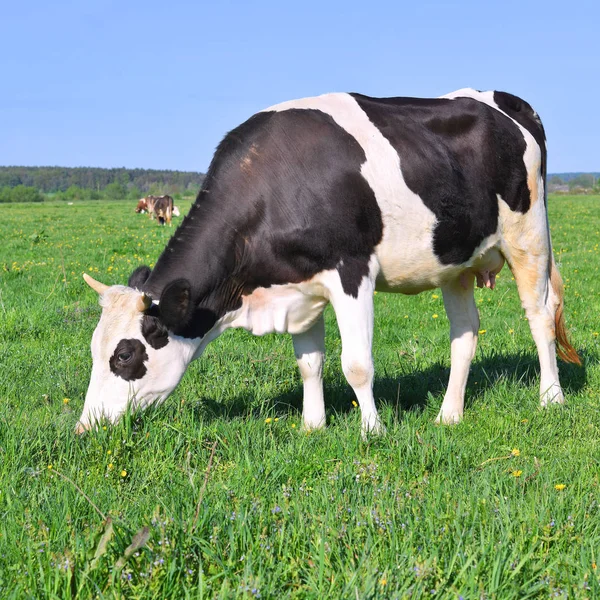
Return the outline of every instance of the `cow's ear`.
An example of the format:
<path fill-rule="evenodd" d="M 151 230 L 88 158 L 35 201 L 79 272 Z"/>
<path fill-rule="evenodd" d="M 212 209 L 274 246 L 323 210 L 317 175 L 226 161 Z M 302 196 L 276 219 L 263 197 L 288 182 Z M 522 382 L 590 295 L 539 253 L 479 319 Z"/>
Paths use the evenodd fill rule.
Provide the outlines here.
<path fill-rule="evenodd" d="M 132 288 L 141 290 L 144 284 L 147 280 L 151 273 L 150 267 L 144 265 L 136 268 L 131 274 L 128 280 L 128 286 Z"/>
<path fill-rule="evenodd" d="M 194 309 L 191 293 L 191 286 L 189 281 L 185 279 L 179 279 L 169 284 L 164 290 L 161 296 L 159 304 L 160 316 L 162 321 L 169 330 L 176 331 L 184 327 L 191 319 Z"/>
<path fill-rule="evenodd" d="M 142 317 L 142 335 L 151 347 L 158 350 L 167 345 L 169 341 L 167 328 L 161 321 L 159 317 L 147 314 Z"/>

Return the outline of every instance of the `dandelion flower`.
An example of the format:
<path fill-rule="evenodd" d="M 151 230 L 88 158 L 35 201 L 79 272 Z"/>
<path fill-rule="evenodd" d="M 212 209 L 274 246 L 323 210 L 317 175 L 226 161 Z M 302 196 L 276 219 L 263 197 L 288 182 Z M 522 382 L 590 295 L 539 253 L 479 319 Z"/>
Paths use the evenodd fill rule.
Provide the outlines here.
<path fill-rule="evenodd" d="M 294 423 L 292 423 L 291 426 L 292 428 L 296 428 L 296 424 Z"/>
<path fill-rule="evenodd" d="M 510 328 L 508 331 L 509 334 L 514 334 L 514 329 Z"/>
<path fill-rule="evenodd" d="M 433 314 L 432 317 L 433 319 L 437 319 L 438 318 L 438 314 Z"/>
<path fill-rule="evenodd" d="M 352 404 L 355 408 L 359 406 L 358 405 L 356 401 L 354 400 L 353 399 Z"/>
<path fill-rule="evenodd" d="M 562 484 L 557 484 L 554 486 L 557 491 L 561 491 L 565 489 L 566 487 L 566 485 L 561 483 Z"/>
<path fill-rule="evenodd" d="M 440 297 L 436 294 L 432 294 L 432 299 L 437 299 Z"/>
<path fill-rule="evenodd" d="M 50 470 L 54 467 L 52 466 L 54 465 L 50 464 L 47 466 L 48 470 Z"/>
<path fill-rule="evenodd" d="M 516 448 L 515 448 L 511 450 L 511 455 L 516 457 L 519 456 L 520 456 L 520 450 Z"/>
<path fill-rule="evenodd" d="M 266 422 L 267 424 L 272 422 L 272 418 L 266 418 L 265 420 L 265 424 Z"/>
<path fill-rule="evenodd" d="M 64 399 L 63 397 L 63 402 L 65 405 L 69 403 L 70 401 L 70 399 L 65 397 Z"/>
<path fill-rule="evenodd" d="M 516 478 L 521 476 L 522 474 L 522 470 L 513 470 L 511 474 Z"/>
<path fill-rule="evenodd" d="M 123 478 L 127 476 L 127 471 L 124 469 L 123 469 L 120 474 L 122 478 Z"/>
<path fill-rule="evenodd" d="M 480 329 L 478 332 L 479 335 L 482 335 L 486 333 L 488 331 L 485 329 Z"/>
<path fill-rule="evenodd" d="M 109 463 L 108 465 L 108 469 L 112 469 L 113 467 L 113 463 Z"/>

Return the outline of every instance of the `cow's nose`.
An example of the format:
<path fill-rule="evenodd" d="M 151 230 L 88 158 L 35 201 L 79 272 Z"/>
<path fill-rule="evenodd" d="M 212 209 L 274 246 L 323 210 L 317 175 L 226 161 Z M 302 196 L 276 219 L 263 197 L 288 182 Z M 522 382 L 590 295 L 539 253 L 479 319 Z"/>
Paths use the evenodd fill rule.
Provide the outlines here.
<path fill-rule="evenodd" d="M 90 424 L 84 424 L 80 422 L 78 422 L 75 429 L 75 433 L 79 435 L 87 431 L 91 428 Z"/>

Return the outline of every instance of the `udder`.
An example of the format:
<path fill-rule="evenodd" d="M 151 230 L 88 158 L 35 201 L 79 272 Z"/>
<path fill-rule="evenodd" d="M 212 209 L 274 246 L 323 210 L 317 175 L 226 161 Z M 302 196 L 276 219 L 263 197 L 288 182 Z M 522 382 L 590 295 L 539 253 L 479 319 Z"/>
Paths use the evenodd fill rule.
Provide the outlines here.
<path fill-rule="evenodd" d="M 468 290 L 468 275 L 470 274 L 475 276 L 477 283 L 477 287 L 481 288 L 486 287 L 494 290 L 496 280 L 496 276 L 502 268 L 505 261 L 503 256 L 496 248 L 492 248 L 474 262 L 472 266 L 464 270 L 460 276 L 461 285 Z"/>

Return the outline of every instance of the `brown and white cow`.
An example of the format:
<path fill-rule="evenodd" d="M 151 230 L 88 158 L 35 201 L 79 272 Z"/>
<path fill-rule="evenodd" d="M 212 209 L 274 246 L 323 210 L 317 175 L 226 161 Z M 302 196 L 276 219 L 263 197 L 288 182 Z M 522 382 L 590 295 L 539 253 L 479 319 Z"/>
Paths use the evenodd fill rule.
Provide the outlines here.
<path fill-rule="evenodd" d="M 144 214 L 148 212 L 148 208 L 146 200 L 146 198 L 141 198 L 138 202 L 136 206 L 135 212 L 138 214 Z"/>
<path fill-rule="evenodd" d="M 316 429 L 326 423 L 322 379 L 324 352 L 324 308 L 333 304 L 342 340 L 342 369 L 361 406 L 363 432 L 381 430 L 372 390 L 373 291 L 413 294 L 440 287 L 450 324 L 451 364 L 449 383 L 437 420 L 449 424 L 462 419 L 468 371 L 476 350 L 479 320 L 473 292 L 475 282 L 492 287 L 505 261 L 513 272 L 539 355 L 541 405 L 564 402 L 555 355 L 576 364 L 580 360 L 567 338 L 563 318 L 563 286 L 553 257 L 547 219 L 545 134 L 540 119 L 528 103 L 510 94 L 463 89 L 438 99 L 373 98 L 357 94 L 338 93 L 287 102 L 259 112 L 224 138 L 217 150 L 196 201 L 152 269 L 139 266 L 125 285 L 108 287 L 84 275 L 90 286 L 99 293 L 103 313 L 92 339 L 93 370 L 78 430 L 88 429 L 102 414 L 115 422 L 130 405 L 135 408 L 163 401 L 174 389 L 191 361 L 200 357 L 208 344 L 229 328 L 242 327 L 257 335 L 290 332 L 304 385 L 303 426 Z"/>

